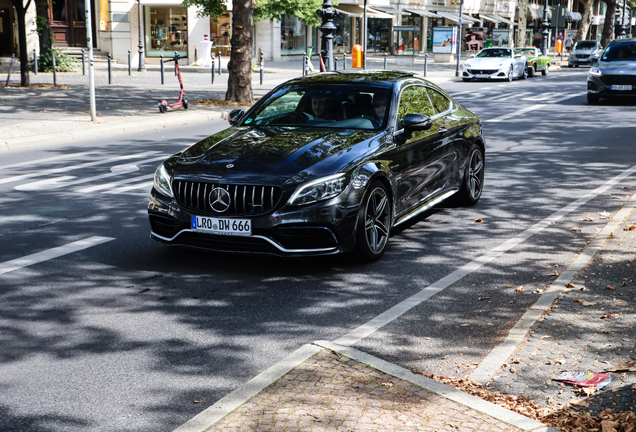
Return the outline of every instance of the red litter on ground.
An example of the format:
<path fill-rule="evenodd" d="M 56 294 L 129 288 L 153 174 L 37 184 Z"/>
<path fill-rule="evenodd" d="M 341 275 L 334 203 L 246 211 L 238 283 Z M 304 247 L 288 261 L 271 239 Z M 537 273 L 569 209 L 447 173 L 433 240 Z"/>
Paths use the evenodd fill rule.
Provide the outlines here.
<path fill-rule="evenodd" d="M 601 388 L 607 385 L 611 382 L 611 376 L 606 373 L 598 373 L 587 371 L 566 371 L 551 380 L 582 387 L 594 387 Z"/>

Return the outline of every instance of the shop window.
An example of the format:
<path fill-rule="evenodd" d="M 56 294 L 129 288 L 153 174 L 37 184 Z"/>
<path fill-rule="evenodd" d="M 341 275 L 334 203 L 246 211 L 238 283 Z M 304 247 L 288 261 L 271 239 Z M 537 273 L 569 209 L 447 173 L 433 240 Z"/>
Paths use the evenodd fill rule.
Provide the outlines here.
<path fill-rule="evenodd" d="M 231 12 L 226 12 L 219 17 L 216 23 L 212 20 L 210 20 L 210 39 L 213 43 L 212 50 L 214 52 L 219 52 L 224 56 L 229 56 L 231 49 L 231 36 L 232 30 L 231 26 L 232 14 Z"/>
<path fill-rule="evenodd" d="M 288 17 L 282 14 L 281 19 L 281 55 L 288 55 L 303 54 L 306 50 L 306 25 L 301 20 L 296 17 Z"/>
<path fill-rule="evenodd" d="M 146 56 L 149 57 L 159 57 L 161 54 L 165 57 L 173 57 L 175 50 L 182 57 L 187 57 L 187 52 L 188 32 L 186 8 L 175 6 L 159 7 L 161 6 L 145 6 Z"/>

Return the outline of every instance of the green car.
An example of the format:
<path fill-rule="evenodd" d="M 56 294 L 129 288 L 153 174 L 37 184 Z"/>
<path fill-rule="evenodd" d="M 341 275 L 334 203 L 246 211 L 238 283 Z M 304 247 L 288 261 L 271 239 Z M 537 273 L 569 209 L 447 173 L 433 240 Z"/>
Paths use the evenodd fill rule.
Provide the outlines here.
<path fill-rule="evenodd" d="M 531 77 L 535 76 L 539 71 L 544 76 L 548 75 L 551 60 L 549 56 L 543 55 L 539 49 L 534 47 L 526 47 L 524 48 L 515 48 L 515 51 L 518 51 L 525 55 L 527 59 L 528 76 Z"/>

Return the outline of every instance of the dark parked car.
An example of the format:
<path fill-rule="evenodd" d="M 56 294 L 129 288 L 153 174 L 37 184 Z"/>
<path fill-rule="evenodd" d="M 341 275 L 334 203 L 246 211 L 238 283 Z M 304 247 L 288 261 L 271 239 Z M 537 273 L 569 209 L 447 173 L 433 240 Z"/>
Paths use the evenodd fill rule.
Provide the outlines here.
<path fill-rule="evenodd" d="M 587 98 L 589 103 L 597 103 L 601 97 L 605 98 L 630 96 L 632 97 L 636 96 L 636 39 L 623 39 L 612 41 L 603 52 L 600 58 L 595 57 L 594 62 L 588 74 L 587 87 Z"/>
<path fill-rule="evenodd" d="M 153 239 L 164 243 L 225 252 L 256 253 L 283 256 L 325 255 L 353 251 L 362 260 L 369 261 L 381 258 L 393 229 L 452 196 L 463 205 L 474 205 L 480 198 L 483 186 L 485 145 L 479 118 L 456 102 L 439 87 L 427 81 L 402 72 L 359 71 L 348 73 L 324 73 L 291 80 L 275 88 L 247 111 L 235 110 L 229 116 L 231 127 L 207 138 L 168 159 L 157 169 L 148 209 Z"/>

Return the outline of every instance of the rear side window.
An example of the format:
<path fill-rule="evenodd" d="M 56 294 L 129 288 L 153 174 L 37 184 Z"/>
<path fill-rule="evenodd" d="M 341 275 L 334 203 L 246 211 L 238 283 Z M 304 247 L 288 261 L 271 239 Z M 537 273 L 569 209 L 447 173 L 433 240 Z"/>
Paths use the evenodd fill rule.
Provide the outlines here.
<path fill-rule="evenodd" d="M 447 98 L 437 91 L 429 88 L 428 87 L 427 91 L 431 101 L 437 114 L 447 111 L 450 107 L 450 102 Z"/>
<path fill-rule="evenodd" d="M 435 110 L 429 99 L 426 87 L 414 85 L 403 90 L 401 94 L 398 109 L 398 121 L 400 125 L 406 114 L 423 114 L 431 117 L 435 115 Z"/>

